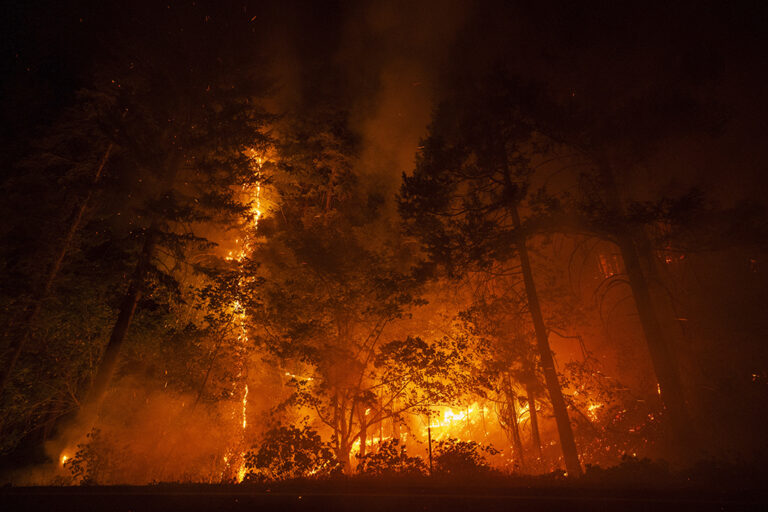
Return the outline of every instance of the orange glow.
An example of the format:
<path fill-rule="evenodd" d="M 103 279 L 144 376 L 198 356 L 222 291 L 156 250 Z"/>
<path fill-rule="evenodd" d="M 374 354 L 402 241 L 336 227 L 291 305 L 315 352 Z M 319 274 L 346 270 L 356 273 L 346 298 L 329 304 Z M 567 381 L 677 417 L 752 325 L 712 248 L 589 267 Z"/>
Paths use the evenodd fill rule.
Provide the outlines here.
<path fill-rule="evenodd" d="M 444 406 L 435 407 L 430 416 L 429 427 L 432 431 L 431 435 L 434 440 L 439 440 L 450 437 L 459 439 L 466 436 L 467 431 L 484 424 L 483 418 L 487 418 L 491 415 L 491 411 L 487 407 L 476 402 L 464 408 L 455 408 Z M 423 436 L 427 437 L 427 427 L 425 424 L 422 430 Z M 487 430 L 483 434 L 488 435 Z"/>
<path fill-rule="evenodd" d="M 602 408 L 605 404 L 594 402 L 589 404 L 587 408 L 588 410 L 589 415 L 591 419 L 596 421 L 599 419 L 598 416 L 597 411 Z"/>
<path fill-rule="evenodd" d="M 248 385 L 246 383 L 242 402 L 242 424 L 243 430 L 245 430 L 247 425 L 247 418 L 246 414 L 247 410 L 247 400 L 249 389 L 248 390 Z"/>
<path fill-rule="evenodd" d="M 248 336 L 245 324 L 246 314 L 245 307 L 236 299 L 232 304 L 232 311 L 239 329 L 238 341 L 243 348 L 243 354 L 247 348 Z M 257 184 L 253 190 L 244 190 L 246 194 L 250 195 L 251 204 L 250 213 L 250 221 L 254 229 L 258 228 L 258 223 L 263 214 L 261 203 L 261 185 Z M 234 241 L 242 244 L 236 256 L 230 250 L 226 259 L 230 261 L 234 260 L 240 262 L 246 258 L 253 248 L 252 239 L 246 235 L 241 241 L 240 237 Z M 241 421 L 242 429 L 241 444 L 246 443 L 247 414 L 249 387 L 245 381 L 241 408 Z M 236 479 L 240 484 L 246 477 L 245 452 L 240 452 L 240 464 L 237 471 Z M 264 161 L 260 156 L 250 155 L 258 173 L 260 171 Z M 243 379 L 244 360 L 238 373 L 238 377 Z M 243 284 L 243 277 L 240 277 L 239 284 Z M 225 456 L 225 463 L 229 460 Z"/>

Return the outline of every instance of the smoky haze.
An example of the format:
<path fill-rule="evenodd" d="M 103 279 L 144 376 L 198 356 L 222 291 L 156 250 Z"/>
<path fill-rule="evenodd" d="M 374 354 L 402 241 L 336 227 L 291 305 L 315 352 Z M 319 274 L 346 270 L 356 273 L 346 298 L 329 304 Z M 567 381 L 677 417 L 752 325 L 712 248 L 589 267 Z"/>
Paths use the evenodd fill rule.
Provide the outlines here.
<path fill-rule="evenodd" d="M 644 457 L 671 460 L 676 470 L 710 455 L 741 463 L 766 445 L 763 435 L 766 374 L 766 171 L 765 16 L 757 6 L 678 4 L 671 6 L 460 1 L 198 2 L 187 1 L 119 6 L 79 1 L 11 7 L 4 22 L 2 106 L 2 266 L 2 352 L 19 356 L 0 402 L 9 419 L 3 424 L 2 467 L 9 482 L 35 484 L 267 481 L 363 472 L 365 457 L 407 448 L 419 475 L 433 475 L 433 459 L 457 449 L 479 450 L 504 475 L 579 473 L 589 465 L 614 465 Z M 278 472 L 278 463 L 302 459 L 282 452 L 271 467 L 263 461 L 278 444 L 312 446 L 315 466 Z M 103 386 L 99 415 L 84 414 L 108 344 L 123 343 Z M 711 413 L 712 404 L 731 404 L 729 413 Z M 689 438 L 707 448 L 696 452 L 680 440 Z M 259 80 L 241 80 L 239 63 Z"/>

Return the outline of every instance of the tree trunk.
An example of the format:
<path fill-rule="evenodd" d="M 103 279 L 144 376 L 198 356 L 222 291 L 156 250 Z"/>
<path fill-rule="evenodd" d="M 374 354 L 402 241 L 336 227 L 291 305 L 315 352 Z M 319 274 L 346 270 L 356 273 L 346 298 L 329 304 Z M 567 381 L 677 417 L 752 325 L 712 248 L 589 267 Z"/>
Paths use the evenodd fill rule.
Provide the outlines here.
<path fill-rule="evenodd" d="M 213 368 L 220 348 L 225 337 L 226 325 L 225 328 L 220 332 L 209 362 L 203 381 L 201 383 L 195 400 L 190 411 L 194 410 L 201 399 Z"/>
<path fill-rule="evenodd" d="M 72 443 L 76 441 L 79 436 L 90 431 L 95 421 L 113 375 L 117 366 L 119 354 L 134 315 L 136 307 L 140 299 L 145 279 L 149 270 L 157 236 L 156 226 L 153 224 L 146 232 L 143 247 L 127 290 L 121 303 L 117 319 L 113 327 L 111 335 L 103 354 L 90 389 L 87 394 L 76 416 L 71 423 L 61 428 L 62 434 L 53 444 L 52 448 L 59 458 L 62 451 L 71 447 Z"/>
<path fill-rule="evenodd" d="M 531 441 L 536 454 L 537 454 L 539 461 L 543 461 L 543 455 L 541 442 L 538 423 L 538 414 L 536 408 L 536 395 L 532 385 L 528 384 L 526 391 L 528 395 L 529 412 L 531 428 Z"/>
<path fill-rule="evenodd" d="M 674 353 L 661 326 L 656 313 L 646 279 L 644 275 L 634 240 L 630 235 L 621 234 L 618 238 L 618 243 L 626 269 L 641 324 L 659 386 L 661 399 L 667 410 L 676 442 L 685 454 L 690 448 L 692 432 L 688 429 L 690 423 L 678 368 L 674 357 Z"/>
<path fill-rule="evenodd" d="M 399 440 L 400 436 L 399 419 L 394 413 L 391 417 L 391 440 Z M 393 399 L 391 404 L 391 408 L 393 411 L 396 410 L 396 401 L 397 400 Z"/>
<path fill-rule="evenodd" d="M 340 436 L 339 451 L 337 457 L 343 466 L 343 472 L 347 475 L 351 475 L 353 472 L 351 462 L 351 447 L 347 439 L 343 436 Z"/>
<path fill-rule="evenodd" d="M 679 372 L 673 349 L 662 328 L 654 308 L 647 281 L 641 265 L 635 231 L 631 226 L 620 226 L 615 234 L 617 243 L 623 259 L 633 296 L 660 390 L 661 398 L 668 412 L 676 443 L 682 448 L 683 454 L 690 449 L 692 432 L 688 428 L 690 424 Z M 620 191 L 610 166 L 604 163 L 598 168 L 606 191 L 606 202 L 616 218 L 622 218 L 625 212 Z"/>
<path fill-rule="evenodd" d="M 123 343 L 133 319 L 136 307 L 142 294 L 146 278 L 150 270 L 159 232 L 158 218 L 156 216 L 146 231 L 143 246 L 127 291 L 121 303 L 119 313 L 103 355 L 89 393 L 83 407 L 91 407 L 93 412 L 97 412 L 105 395 L 112 377 L 117 366 L 118 358 Z M 164 169 L 165 173 L 161 181 L 160 190 L 162 195 L 172 187 L 181 164 L 183 157 L 181 153 L 175 152 L 169 155 Z"/>
<path fill-rule="evenodd" d="M 378 445 L 377 450 L 379 450 L 384 440 L 384 436 L 383 432 L 384 430 L 383 423 L 383 419 L 380 417 L 384 414 L 383 407 L 383 392 L 379 397 L 379 441 Z"/>
<path fill-rule="evenodd" d="M 32 328 L 41 310 L 43 301 L 46 299 L 59 272 L 75 235 L 79 229 L 84 214 L 90 202 L 94 190 L 100 179 L 104 167 L 113 148 L 113 143 L 110 143 L 105 152 L 94 175 L 91 185 L 74 213 L 69 227 L 62 241 L 58 251 L 48 271 L 45 281 L 33 300 L 32 304 L 26 309 L 21 321 L 21 329 L 19 333 L 12 335 L 10 347 L 10 357 L 6 364 L 0 367 L 0 395 L 1 397 L 8 383 L 22 351 L 31 336 Z"/>
<path fill-rule="evenodd" d="M 360 437 L 359 435 L 360 442 L 359 457 L 364 457 L 367 452 L 367 428 L 368 426 L 366 421 L 365 408 L 361 407 L 361 411 L 358 415 L 360 424 Z"/>
<path fill-rule="evenodd" d="M 150 268 L 157 237 L 157 228 L 153 225 L 147 231 L 142 250 L 127 291 L 121 303 L 117 319 L 115 323 L 109 340 L 103 354 L 89 394 L 84 404 L 84 408 L 92 408 L 97 410 L 102 402 L 116 368 L 120 351 L 135 313 L 136 307 L 141 297 L 148 272 Z"/>
<path fill-rule="evenodd" d="M 352 447 L 350 443 L 351 431 L 351 425 L 347 424 L 345 407 L 346 397 L 343 396 L 338 409 L 338 419 L 337 423 L 338 427 L 338 433 L 339 443 L 338 441 L 339 451 L 338 458 L 343 464 L 343 470 L 345 474 L 350 475 L 352 474 L 353 470 L 351 462 L 351 451 Z"/>
<path fill-rule="evenodd" d="M 428 445 L 428 453 L 429 471 L 429 475 L 432 476 L 434 472 L 433 459 L 432 441 L 431 428 L 431 409 L 428 409 L 427 420 Z"/>
<path fill-rule="evenodd" d="M 505 392 L 510 416 L 507 421 L 510 423 L 510 428 L 512 433 L 514 450 L 520 466 L 521 470 L 525 471 L 525 463 L 523 447 L 519 430 L 517 408 L 516 401 L 516 397 L 507 382 Z"/>
<path fill-rule="evenodd" d="M 571 475 L 576 477 L 580 476 L 582 472 L 567 409 L 558 380 L 550 347 L 537 292 L 534 281 L 525 238 L 520 238 L 517 245 L 528 303 L 534 326 L 540 360 L 555 417 L 567 472 Z M 511 210 L 515 227 L 519 229 L 521 224 L 516 206 L 512 205 Z"/>

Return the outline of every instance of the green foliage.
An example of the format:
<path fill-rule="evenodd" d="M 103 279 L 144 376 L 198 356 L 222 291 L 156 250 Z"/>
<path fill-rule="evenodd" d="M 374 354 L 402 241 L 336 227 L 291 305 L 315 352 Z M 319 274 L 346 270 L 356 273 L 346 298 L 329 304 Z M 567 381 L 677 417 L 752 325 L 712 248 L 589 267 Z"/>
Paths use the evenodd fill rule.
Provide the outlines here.
<path fill-rule="evenodd" d="M 376 451 L 370 452 L 363 456 L 358 456 L 359 463 L 358 468 L 358 472 L 365 475 L 376 476 L 406 475 L 419 476 L 426 474 L 427 467 L 422 458 L 417 456 L 408 456 L 406 452 L 406 445 L 400 445 L 400 439 L 395 439 L 382 442 L 377 445 Z"/>
<path fill-rule="evenodd" d="M 299 427 L 291 425 L 276 427 L 266 432 L 261 444 L 245 453 L 246 479 L 250 481 L 278 481 L 298 478 L 323 477 L 335 474 L 341 471 L 341 463 L 337 460 L 331 447 L 321 439 L 320 435 L 312 428 L 306 425 Z"/>

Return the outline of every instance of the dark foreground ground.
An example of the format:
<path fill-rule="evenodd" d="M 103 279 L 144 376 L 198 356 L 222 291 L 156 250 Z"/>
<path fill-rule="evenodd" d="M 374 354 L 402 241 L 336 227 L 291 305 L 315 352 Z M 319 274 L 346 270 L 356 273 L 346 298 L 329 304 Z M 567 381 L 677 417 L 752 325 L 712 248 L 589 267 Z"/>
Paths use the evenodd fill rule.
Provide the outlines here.
<path fill-rule="evenodd" d="M 768 493 L 761 490 L 739 491 L 718 491 L 703 489 L 663 490 L 572 488 L 508 488 L 456 485 L 451 488 L 420 487 L 358 488 L 331 486 L 323 490 L 315 488 L 301 490 L 271 489 L 243 486 L 213 485 L 209 486 L 158 485 L 141 487 L 8 487 L 0 489 L 0 511 L 98 511 L 121 512 L 164 511 L 351 511 L 360 512 L 389 511 L 407 512 L 412 511 L 543 511 L 700 511 L 768 511 Z"/>

